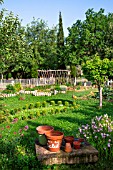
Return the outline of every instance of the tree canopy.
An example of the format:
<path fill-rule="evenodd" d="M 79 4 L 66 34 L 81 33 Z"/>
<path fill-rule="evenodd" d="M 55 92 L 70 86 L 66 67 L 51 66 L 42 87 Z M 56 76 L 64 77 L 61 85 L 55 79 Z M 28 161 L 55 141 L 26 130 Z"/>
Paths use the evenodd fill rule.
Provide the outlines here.
<path fill-rule="evenodd" d="M 77 74 L 76 67 L 81 68 L 79 67 L 83 62 L 94 59 L 96 54 L 100 57 L 101 61 L 106 58 L 111 61 L 113 58 L 113 13 L 104 14 L 104 9 L 100 9 L 97 13 L 92 9 L 88 9 L 85 14 L 86 16 L 85 20 L 81 21 L 82 20 L 77 20 L 72 26 L 68 28 L 69 33 L 67 37 L 64 37 L 63 25 L 61 12 L 59 12 L 59 18 L 58 25 L 54 26 L 50 29 L 45 21 L 41 19 L 37 19 L 33 18 L 32 22 L 25 27 L 23 27 L 21 22 L 18 16 L 14 16 L 13 12 L 8 12 L 4 10 L 0 10 L 0 72 L 8 78 L 10 73 L 14 78 L 19 78 L 37 77 L 37 69 L 65 69 L 67 65 L 74 69 Z"/>

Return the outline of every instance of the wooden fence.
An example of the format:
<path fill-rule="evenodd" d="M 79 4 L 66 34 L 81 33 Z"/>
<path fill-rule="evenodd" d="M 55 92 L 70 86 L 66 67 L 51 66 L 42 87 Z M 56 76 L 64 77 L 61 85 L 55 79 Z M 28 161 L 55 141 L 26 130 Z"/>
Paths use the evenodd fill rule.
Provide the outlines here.
<path fill-rule="evenodd" d="M 11 79 L 5 80 L 7 79 L 1 79 L 0 82 L 0 88 L 7 88 L 5 87 L 9 84 L 13 84 L 12 85 L 16 83 L 21 83 L 23 87 L 24 86 L 28 87 L 31 86 L 35 86 L 48 85 L 61 84 L 65 84 L 78 85 L 81 81 L 81 85 L 86 86 L 91 86 L 91 82 L 87 81 L 85 80 L 87 79 L 81 78 L 76 79 L 76 83 L 75 84 L 75 79 L 73 78 L 57 78 L 57 77 L 55 78 L 51 77 L 53 78 L 49 77 L 51 78 L 39 78 L 23 79 Z M 112 85 L 113 87 L 113 80 L 109 80 L 107 83 L 108 86 Z"/>

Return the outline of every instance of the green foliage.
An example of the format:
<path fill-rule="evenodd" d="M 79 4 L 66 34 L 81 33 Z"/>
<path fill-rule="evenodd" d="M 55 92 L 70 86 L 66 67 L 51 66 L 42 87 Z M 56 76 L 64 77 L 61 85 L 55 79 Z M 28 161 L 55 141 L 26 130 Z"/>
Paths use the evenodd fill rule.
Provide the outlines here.
<path fill-rule="evenodd" d="M 47 110 L 45 109 L 44 110 L 43 109 L 41 113 L 44 117 L 47 113 Z"/>
<path fill-rule="evenodd" d="M 36 111 L 36 116 L 39 117 L 40 115 L 40 111 L 38 111 L 40 110 Z"/>
<path fill-rule="evenodd" d="M 45 101 L 43 101 L 42 106 L 45 107 L 47 106 L 47 102 Z"/>
<path fill-rule="evenodd" d="M 84 62 L 82 66 L 83 72 L 84 74 L 87 79 L 93 82 L 97 82 L 95 83 L 99 86 L 102 86 L 105 82 L 107 79 L 108 71 L 109 73 L 110 60 L 106 58 L 102 60 L 101 61 L 100 57 L 97 55 L 96 54 L 92 60 L 87 60 L 85 64 Z"/>
<path fill-rule="evenodd" d="M 16 91 L 17 92 L 18 92 L 22 89 L 22 85 L 20 83 L 16 83 L 15 82 L 14 87 Z"/>
<path fill-rule="evenodd" d="M 41 104 L 40 102 L 36 102 L 35 107 L 38 108 L 42 105 Z"/>
<path fill-rule="evenodd" d="M 65 106 L 69 106 L 69 102 L 65 101 L 64 105 L 65 103 Z"/>
<path fill-rule="evenodd" d="M 38 101 L 42 102 L 45 101 L 64 101 L 62 102 L 68 101 L 70 105 L 69 110 L 65 106 L 59 107 L 57 104 L 55 107 L 51 106 L 46 108 L 40 107 L 42 108 L 36 108 L 29 110 L 23 110 L 13 115 L 8 116 L 11 122 L 5 122 L 0 124 L 0 147 L 0 162 L 0 169 L 18 169 L 18 167 L 22 169 L 38 169 L 45 169 L 49 168 L 53 169 L 53 166 L 44 166 L 38 162 L 36 158 L 36 154 L 34 148 L 34 142 L 37 137 L 36 128 L 39 125 L 45 124 L 53 126 L 57 130 L 64 132 L 64 135 L 74 135 L 76 138 L 78 133 L 78 128 L 85 124 L 91 124 L 91 119 L 95 116 L 100 116 L 105 114 L 103 113 L 108 113 L 109 117 L 113 121 L 113 114 L 112 116 L 113 108 L 113 103 L 111 102 L 104 101 L 102 110 L 98 109 L 97 104 L 98 106 L 98 102 L 96 99 L 84 100 L 81 98 L 90 93 L 91 90 L 80 92 L 68 92 L 65 94 L 60 94 L 53 96 L 48 97 L 48 96 L 35 97 L 31 95 L 27 96 L 25 101 L 18 101 L 18 97 L 10 98 L 5 98 L 1 104 L 6 104 L 5 109 L 11 110 L 15 108 L 22 108 L 26 104 L 34 103 L 34 104 Z M 110 155 L 111 158 L 107 159 L 104 153 L 104 157 L 100 155 L 98 162 L 94 164 L 90 164 L 84 165 L 86 164 L 63 165 L 58 165 L 57 169 L 79 169 L 83 170 L 96 169 L 112 169 L 112 165 L 113 165 L 112 161 L 113 157 Z M 72 98 L 72 94 L 77 95 L 76 105 L 80 108 L 75 108 L 71 105 L 73 101 Z M 44 116 L 40 115 L 43 109 L 47 111 L 47 114 Z M 104 146 L 100 144 L 97 149 L 100 150 L 99 148 Z M 14 117 L 18 118 L 15 123 Z M 58 114 L 55 114 L 56 109 L 57 111 Z M 94 141 L 90 143 L 93 145 Z M 109 152 L 112 154 L 113 152 Z"/>
<path fill-rule="evenodd" d="M 1 92 L 4 93 L 8 94 L 13 93 L 13 95 L 16 91 L 14 86 L 10 84 L 9 83 L 6 87 L 6 89 Z"/>
<path fill-rule="evenodd" d="M 55 101 L 50 101 L 50 105 L 55 106 Z"/>
<path fill-rule="evenodd" d="M 83 126 L 80 128 L 79 127 L 80 135 L 80 136 L 85 138 L 86 139 L 91 143 L 93 143 L 93 147 L 94 146 L 99 150 L 99 154 L 100 156 L 105 155 L 105 159 L 107 159 L 107 160 L 111 157 L 113 157 L 113 130 L 112 132 L 113 128 L 113 122 L 110 117 L 109 118 L 107 114 L 103 115 L 102 117 L 102 115 L 97 117 L 97 116 L 92 119 L 90 125 L 89 124 L 85 125 L 81 125 Z"/>
<path fill-rule="evenodd" d="M 57 104 L 60 106 L 63 104 L 62 101 L 58 101 Z"/>
<path fill-rule="evenodd" d="M 94 55 L 94 58 L 92 60 L 88 60 L 84 63 L 82 65 L 83 72 L 86 78 L 93 83 L 95 82 L 99 89 L 99 95 L 100 107 L 102 107 L 102 85 L 103 87 L 105 83 L 108 79 L 108 75 L 109 73 L 113 74 L 113 67 L 110 71 L 111 66 L 110 66 L 112 62 L 108 59 L 106 58 L 102 60 L 100 58 L 98 55 Z"/>
<path fill-rule="evenodd" d="M 34 104 L 32 103 L 30 103 L 28 108 L 31 109 L 35 108 L 34 107 Z"/>
<path fill-rule="evenodd" d="M 60 85 L 56 85 L 54 89 L 58 91 L 60 91 L 61 90 Z"/>
<path fill-rule="evenodd" d="M 64 52 L 63 49 L 64 51 L 64 36 L 63 27 L 62 20 L 61 11 L 59 14 L 59 27 L 57 35 L 57 68 L 64 69 L 65 69 Z"/>

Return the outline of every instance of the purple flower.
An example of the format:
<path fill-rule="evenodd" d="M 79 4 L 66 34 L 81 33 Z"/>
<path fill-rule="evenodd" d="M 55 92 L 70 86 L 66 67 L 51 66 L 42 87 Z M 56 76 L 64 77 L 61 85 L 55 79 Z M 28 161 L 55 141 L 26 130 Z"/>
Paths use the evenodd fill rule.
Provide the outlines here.
<path fill-rule="evenodd" d="M 111 142 L 111 139 L 109 139 L 108 142 Z"/>
<path fill-rule="evenodd" d="M 82 133 L 82 129 L 80 128 L 79 127 L 79 132 Z"/>
<path fill-rule="evenodd" d="M 14 118 L 12 122 L 12 123 L 16 123 L 18 120 L 18 118 Z"/>
<path fill-rule="evenodd" d="M 108 132 L 112 132 L 112 130 L 109 126 L 108 128 Z"/>
<path fill-rule="evenodd" d="M 108 143 L 108 147 L 110 148 L 110 143 Z"/>
<path fill-rule="evenodd" d="M 95 136 L 95 140 L 96 139 L 99 137 Z"/>
<path fill-rule="evenodd" d="M 25 132 L 26 131 L 30 128 L 29 127 L 27 124 L 24 128 Z"/>

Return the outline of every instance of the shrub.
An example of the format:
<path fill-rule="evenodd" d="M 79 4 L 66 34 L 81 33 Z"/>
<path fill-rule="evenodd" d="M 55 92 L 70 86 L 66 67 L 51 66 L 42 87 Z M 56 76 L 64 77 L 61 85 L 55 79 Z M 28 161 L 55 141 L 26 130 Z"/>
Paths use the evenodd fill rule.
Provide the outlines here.
<path fill-rule="evenodd" d="M 39 117 L 40 116 L 40 112 L 38 111 L 36 111 L 36 116 Z"/>
<path fill-rule="evenodd" d="M 28 118 L 32 119 L 34 116 L 34 114 L 33 113 L 29 113 Z"/>
<path fill-rule="evenodd" d="M 14 108 L 14 113 L 17 113 L 18 111 L 18 109 L 16 108 Z"/>
<path fill-rule="evenodd" d="M 62 101 L 58 101 L 58 104 L 59 106 L 62 105 Z"/>
<path fill-rule="evenodd" d="M 3 111 L 1 111 L 0 114 L 0 123 L 4 123 L 2 122 L 6 121 L 7 117 L 5 116 Z"/>
<path fill-rule="evenodd" d="M 16 91 L 17 92 L 18 92 L 22 89 L 22 85 L 20 83 L 16 83 L 15 82 L 14 87 Z"/>
<path fill-rule="evenodd" d="M 26 115 L 22 115 L 21 119 L 24 120 L 26 120 L 28 116 Z"/>
<path fill-rule="evenodd" d="M 47 113 L 47 111 L 46 110 L 42 110 L 42 114 L 44 117 Z"/>
<path fill-rule="evenodd" d="M 60 113 L 60 109 L 58 108 L 55 109 L 55 114 L 56 114 Z"/>
<path fill-rule="evenodd" d="M 35 107 L 38 108 L 42 105 L 41 104 L 40 102 L 36 102 Z"/>
<path fill-rule="evenodd" d="M 27 103 L 24 107 L 23 105 L 23 109 L 25 110 L 29 108 L 29 105 Z"/>
<path fill-rule="evenodd" d="M 55 101 L 50 101 L 50 104 L 53 106 L 55 106 Z"/>
<path fill-rule="evenodd" d="M 54 89 L 58 91 L 60 91 L 61 90 L 60 85 L 56 85 Z"/>
<path fill-rule="evenodd" d="M 94 146 L 99 150 L 99 154 L 102 155 L 106 155 L 104 156 L 108 159 L 109 156 L 113 157 L 113 122 L 110 117 L 109 118 L 107 114 L 103 115 L 105 116 L 101 116 L 97 117 L 97 116 L 92 119 L 91 124 L 81 125 L 83 126 L 79 128 L 79 130 L 80 136 L 85 138 Z"/>
<path fill-rule="evenodd" d="M 55 114 L 55 109 L 53 108 L 52 107 L 50 112 L 51 114 Z"/>
<path fill-rule="evenodd" d="M 7 88 L 1 92 L 3 93 L 7 93 L 7 94 L 11 93 L 15 93 L 16 91 L 13 85 L 9 84 L 5 87 Z"/>
<path fill-rule="evenodd" d="M 10 109 L 10 114 L 13 115 L 15 114 L 15 112 L 13 108 L 11 111 Z"/>
<path fill-rule="evenodd" d="M 47 102 L 45 100 L 42 104 L 43 107 L 46 107 L 47 106 Z"/>
<path fill-rule="evenodd" d="M 65 101 L 64 105 L 65 103 L 65 106 L 69 107 L 67 106 L 69 106 L 69 102 Z"/>
<path fill-rule="evenodd" d="M 33 103 L 30 103 L 28 108 L 31 109 L 33 109 L 34 106 Z"/>

